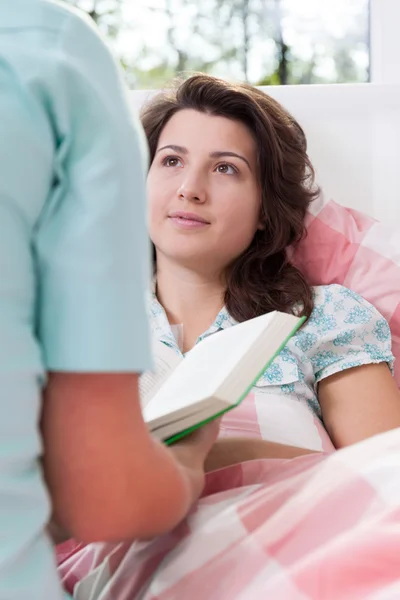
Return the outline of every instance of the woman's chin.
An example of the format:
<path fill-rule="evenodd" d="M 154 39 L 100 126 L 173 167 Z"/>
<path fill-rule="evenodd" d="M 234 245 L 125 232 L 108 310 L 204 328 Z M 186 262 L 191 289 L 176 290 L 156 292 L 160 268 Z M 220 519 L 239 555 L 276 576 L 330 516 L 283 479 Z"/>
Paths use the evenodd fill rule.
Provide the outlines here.
<path fill-rule="evenodd" d="M 200 239 L 200 236 L 177 236 L 166 236 L 160 236 L 160 244 L 155 243 L 158 252 L 174 260 L 183 262 L 201 258 L 206 258 L 210 259 L 210 255 L 214 255 L 210 241 L 205 239 Z"/>
<path fill-rule="evenodd" d="M 189 248 L 187 247 L 183 248 L 182 246 L 178 248 L 171 249 L 168 251 L 162 251 L 165 260 L 183 268 L 196 272 L 215 271 L 216 266 L 218 268 L 217 262 L 213 253 L 205 252 L 204 244 L 196 247 Z M 162 260 L 160 254 L 160 249 L 158 252 L 158 258 Z"/>

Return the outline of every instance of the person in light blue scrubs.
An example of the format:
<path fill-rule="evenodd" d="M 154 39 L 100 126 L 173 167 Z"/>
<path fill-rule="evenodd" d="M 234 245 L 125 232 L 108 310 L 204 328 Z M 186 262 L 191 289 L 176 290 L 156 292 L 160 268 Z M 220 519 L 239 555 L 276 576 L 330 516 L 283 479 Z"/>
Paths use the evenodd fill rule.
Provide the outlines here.
<path fill-rule="evenodd" d="M 204 486 L 204 460 L 218 434 L 218 425 L 209 425 L 171 450 L 151 438 L 141 415 L 138 374 L 152 366 L 146 304 L 150 275 L 150 248 L 146 225 L 146 143 L 142 129 L 132 117 L 119 69 L 89 18 L 54 0 L 0 0 L 0 600 L 58 600 L 64 596 L 56 571 L 53 548 L 46 531 L 52 513 L 55 526 L 52 531 L 64 530 L 71 536 L 84 541 L 131 539 L 147 539 L 170 529 L 183 519 Z"/>
<path fill-rule="evenodd" d="M 0 0 L 0 600 L 56 600 L 64 596 L 57 576 L 52 547 L 44 532 L 50 513 L 50 502 L 43 480 L 39 459 L 43 451 L 39 423 L 46 372 L 140 372 L 151 364 L 144 299 L 150 261 L 145 222 L 145 173 L 146 153 L 141 131 L 131 119 L 118 69 L 90 21 L 60 4 L 45 0 Z"/>

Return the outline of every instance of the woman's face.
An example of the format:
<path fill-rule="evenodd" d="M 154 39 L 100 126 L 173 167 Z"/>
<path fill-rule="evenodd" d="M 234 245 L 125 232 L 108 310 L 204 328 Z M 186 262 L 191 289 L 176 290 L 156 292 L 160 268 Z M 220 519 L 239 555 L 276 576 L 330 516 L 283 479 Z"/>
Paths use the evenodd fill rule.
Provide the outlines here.
<path fill-rule="evenodd" d="M 148 175 L 148 194 L 150 206 L 150 234 L 157 251 L 157 260 L 166 259 L 195 270 L 212 270 L 220 273 L 249 246 L 257 229 L 261 227 L 260 220 L 261 196 L 257 175 L 256 144 L 250 132 L 243 123 L 218 116 L 212 116 L 190 109 L 180 111 L 173 116 L 162 131 L 155 156 Z"/>

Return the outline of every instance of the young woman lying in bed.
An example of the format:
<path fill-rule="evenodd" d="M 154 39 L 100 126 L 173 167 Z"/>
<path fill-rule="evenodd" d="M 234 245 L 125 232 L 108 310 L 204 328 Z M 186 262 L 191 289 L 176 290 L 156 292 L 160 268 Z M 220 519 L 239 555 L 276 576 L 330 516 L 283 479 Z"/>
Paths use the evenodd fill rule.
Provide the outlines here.
<path fill-rule="evenodd" d="M 187 80 L 175 90 L 157 97 L 143 110 L 142 121 L 149 143 L 151 164 L 148 176 L 148 193 L 150 208 L 150 235 L 154 245 L 155 283 L 151 304 L 151 323 L 154 336 L 180 353 L 185 353 L 204 338 L 237 323 L 273 310 L 290 311 L 306 315 L 309 320 L 263 375 L 248 401 L 225 418 L 221 428 L 235 413 L 240 435 L 220 439 L 209 456 L 207 469 L 255 458 L 294 457 L 304 453 L 304 449 L 268 441 L 269 407 L 282 403 L 287 407 L 305 405 L 311 418 L 322 421 L 335 447 L 340 448 L 400 425 L 400 394 L 391 375 L 392 356 L 390 331 L 387 322 L 372 306 L 356 294 L 338 285 L 310 288 L 302 275 L 287 259 L 287 249 L 304 235 L 307 206 L 317 195 L 312 166 L 306 152 L 306 139 L 300 126 L 275 100 L 250 86 L 235 85 L 204 75 L 198 75 Z M 257 411 L 258 432 L 246 430 L 247 411 Z M 183 325 L 180 348 L 173 332 L 173 325 Z"/>
<path fill-rule="evenodd" d="M 186 352 L 199 340 L 237 322 L 274 309 L 303 312 L 311 318 L 270 367 L 247 400 L 224 417 L 221 429 L 238 435 L 218 440 L 207 460 L 206 470 L 255 458 L 295 457 L 305 452 L 300 436 L 273 436 L 272 422 L 281 427 L 280 433 L 293 429 L 293 413 L 298 417 L 299 429 L 304 429 L 304 413 L 314 422 L 323 421 L 337 448 L 400 425 L 400 396 L 389 370 L 392 360 L 390 335 L 387 323 L 369 303 L 339 285 L 310 289 L 299 272 L 286 261 L 286 249 L 302 236 L 307 205 L 314 197 L 312 168 L 307 157 L 305 137 L 300 127 L 273 99 L 247 86 L 233 86 L 203 75 L 188 80 L 176 92 L 158 97 L 144 110 L 143 121 L 150 145 L 151 165 L 149 174 L 150 230 L 155 249 L 155 287 L 150 309 L 153 334 L 178 352 Z M 316 577 L 319 597 L 365 597 L 365 583 L 374 578 L 378 591 L 398 579 L 392 560 L 381 561 L 385 548 L 391 553 L 398 542 L 396 535 L 397 506 L 393 500 L 399 442 L 388 434 L 330 456 L 303 457 L 295 461 L 252 461 L 208 475 L 206 493 L 189 517 L 169 534 L 145 544 L 93 544 L 72 550 L 71 558 L 63 560 L 72 547 L 59 547 L 60 574 L 71 594 L 80 579 L 86 587 L 88 574 L 103 600 L 130 598 L 256 599 L 270 597 L 315 597 Z M 196 451 L 188 454 L 188 468 L 203 472 L 203 460 Z M 182 347 L 177 344 L 173 333 L 175 324 L 183 324 Z M 371 564 L 387 567 L 386 579 L 379 569 L 371 575 Z M 387 454 L 395 458 L 387 468 Z M 174 452 L 185 451 L 176 443 Z M 270 443 L 271 439 L 289 444 Z M 326 516 L 335 513 L 333 521 Z"/>

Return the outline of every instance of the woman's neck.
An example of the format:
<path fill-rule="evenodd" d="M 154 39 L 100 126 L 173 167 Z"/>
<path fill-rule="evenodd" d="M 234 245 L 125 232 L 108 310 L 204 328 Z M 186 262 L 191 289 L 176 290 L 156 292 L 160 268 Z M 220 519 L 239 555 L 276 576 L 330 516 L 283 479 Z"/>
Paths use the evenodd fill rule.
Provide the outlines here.
<path fill-rule="evenodd" d="M 157 297 L 164 309 L 170 324 L 183 325 L 183 350 L 188 351 L 195 343 L 198 337 L 211 326 L 224 303 L 224 285 L 221 277 L 216 275 L 207 277 L 175 265 L 164 264 L 164 261 L 159 261 L 157 267 Z"/>

